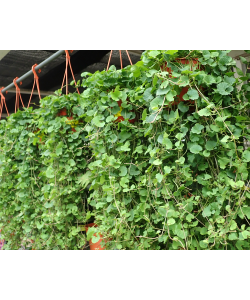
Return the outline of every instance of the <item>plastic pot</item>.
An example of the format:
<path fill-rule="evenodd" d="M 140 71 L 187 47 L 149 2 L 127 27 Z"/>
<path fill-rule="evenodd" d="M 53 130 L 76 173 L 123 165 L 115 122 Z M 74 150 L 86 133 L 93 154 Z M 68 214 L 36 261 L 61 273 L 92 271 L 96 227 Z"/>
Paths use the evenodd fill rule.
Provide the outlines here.
<path fill-rule="evenodd" d="M 98 242 L 94 243 L 93 243 L 91 238 L 89 242 L 90 248 L 90 250 L 105 250 L 105 247 L 101 247 L 101 245 L 100 245 L 103 240 L 102 237 L 104 236 L 100 235 L 101 238 L 100 238 Z M 89 228 L 92 227 L 96 227 L 98 226 L 94 223 L 90 223 L 90 224 L 85 225 L 86 235 L 87 233 Z M 94 234 L 95 237 L 98 235 Z"/>

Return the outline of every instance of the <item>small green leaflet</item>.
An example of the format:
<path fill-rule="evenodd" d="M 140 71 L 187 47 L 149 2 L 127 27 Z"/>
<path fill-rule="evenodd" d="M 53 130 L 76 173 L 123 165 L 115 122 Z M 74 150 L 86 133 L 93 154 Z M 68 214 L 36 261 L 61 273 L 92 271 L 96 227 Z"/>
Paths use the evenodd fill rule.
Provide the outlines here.
<path fill-rule="evenodd" d="M 157 180 L 160 184 L 161 182 L 162 181 L 164 176 L 162 174 L 158 173 L 157 172 L 156 177 Z"/>
<path fill-rule="evenodd" d="M 120 171 L 119 176 L 125 176 L 127 173 L 127 168 L 125 166 L 121 166 L 119 169 Z"/>
<path fill-rule="evenodd" d="M 177 95 L 176 91 L 172 90 L 173 91 L 169 91 L 166 96 L 167 101 L 169 102 L 173 102 L 174 101 L 174 97 Z"/>
<path fill-rule="evenodd" d="M 209 85 L 214 84 L 212 83 L 216 83 L 215 78 L 211 75 L 206 75 L 203 80 L 204 80 L 205 83 Z"/>
<path fill-rule="evenodd" d="M 130 175 L 132 175 L 136 176 L 140 174 L 140 172 L 136 166 L 135 165 L 131 165 L 130 168 Z"/>
<path fill-rule="evenodd" d="M 162 164 L 162 161 L 158 159 L 156 159 L 153 163 L 154 165 L 158 165 Z"/>
<path fill-rule="evenodd" d="M 142 119 L 143 121 L 146 120 L 147 114 L 147 109 L 144 109 L 142 115 Z"/>
<path fill-rule="evenodd" d="M 243 161 L 245 162 L 249 162 L 250 160 L 250 151 L 246 150 L 245 150 L 242 155 Z"/>
<path fill-rule="evenodd" d="M 92 174 L 91 171 L 87 171 L 86 173 L 79 178 L 79 182 L 85 189 L 86 187 L 90 182 L 91 174 Z"/>
<path fill-rule="evenodd" d="M 210 151 L 214 149 L 216 147 L 217 143 L 216 141 L 207 141 L 205 147 L 206 149 Z"/>
<path fill-rule="evenodd" d="M 121 151 L 126 151 L 124 152 L 129 151 L 132 149 L 129 148 L 130 144 L 130 142 L 128 141 L 122 146 L 121 147 Z"/>
<path fill-rule="evenodd" d="M 190 148 L 190 152 L 195 153 L 193 154 L 197 154 L 202 151 L 202 147 L 201 146 L 197 144 L 193 144 Z"/>
<path fill-rule="evenodd" d="M 93 118 L 92 121 L 97 127 L 103 127 L 105 124 L 105 122 L 101 122 L 101 119 L 102 121 L 104 117 L 102 116 L 97 116 Z"/>
<path fill-rule="evenodd" d="M 206 108 L 199 110 L 198 113 L 200 116 L 210 116 L 211 114 L 210 110 L 209 110 Z"/>
<path fill-rule="evenodd" d="M 165 166 L 164 169 L 165 173 L 168 174 L 171 172 L 171 168 L 169 166 Z"/>
<path fill-rule="evenodd" d="M 167 220 L 167 225 L 170 225 L 168 226 L 175 224 L 175 219 L 171 218 Z"/>
<path fill-rule="evenodd" d="M 202 213 L 203 217 L 210 217 L 212 213 L 211 212 L 211 208 L 212 207 L 208 206 L 205 208 L 204 209 Z"/>
<path fill-rule="evenodd" d="M 188 89 L 187 95 L 188 95 L 190 99 L 195 100 L 197 100 L 199 97 L 199 95 L 196 89 L 190 89 L 189 91 Z"/>
<path fill-rule="evenodd" d="M 189 109 L 189 107 L 182 102 L 181 101 L 178 105 L 178 109 L 182 112 L 184 113 L 188 111 Z"/>
<path fill-rule="evenodd" d="M 46 177 L 50 178 L 54 178 L 54 171 L 52 167 L 49 167 L 46 171 Z"/>
<path fill-rule="evenodd" d="M 220 94 L 223 95 L 228 95 L 233 91 L 233 87 L 227 83 L 225 82 L 221 82 L 223 83 L 219 83 L 217 86 L 217 89 Z"/>
<path fill-rule="evenodd" d="M 195 126 L 192 127 L 191 132 L 198 134 L 202 133 L 201 132 L 204 128 L 204 126 L 198 123 L 196 123 Z"/>

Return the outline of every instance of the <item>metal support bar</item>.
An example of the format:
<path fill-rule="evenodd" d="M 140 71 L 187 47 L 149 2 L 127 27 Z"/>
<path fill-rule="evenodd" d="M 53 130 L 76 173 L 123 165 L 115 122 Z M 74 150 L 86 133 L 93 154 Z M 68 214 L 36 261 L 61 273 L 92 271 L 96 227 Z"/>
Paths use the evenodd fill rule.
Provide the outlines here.
<path fill-rule="evenodd" d="M 54 94 L 54 92 L 52 91 L 40 91 L 40 94 L 44 96 L 48 96 Z M 26 94 L 30 95 L 31 94 L 31 90 L 25 89 L 20 88 L 21 95 L 22 94 Z M 8 88 L 8 93 L 16 93 L 16 89 L 10 88 L 9 90 Z M 33 91 L 33 95 L 39 95 L 38 91 Z"/>
<path fill-rule="evenodd" d="M 59 50 L 48 58 L 35 67 L 36 72 L 37 71 L 41 68 L 61 55 L 65 53 L 65 50 Z M 16 82 L 17 83 L 19 83 L 25 79 L 33 74 L 32 70 L 29 71 L 19 78 L 18 79 Z M 2 94 L 3 93 L 10 89 L 15 87 L 14 84 L 15 83 L 12 83 L 6 87 L 2 90 Z"/>

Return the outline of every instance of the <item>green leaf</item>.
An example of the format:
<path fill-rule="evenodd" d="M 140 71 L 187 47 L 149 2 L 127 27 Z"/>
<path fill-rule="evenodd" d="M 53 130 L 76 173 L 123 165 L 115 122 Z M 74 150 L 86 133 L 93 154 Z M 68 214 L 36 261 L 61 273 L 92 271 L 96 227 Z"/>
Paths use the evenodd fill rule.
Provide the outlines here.
<path fill-rule="evenodd" d="M 188 95 L 190 99 L 195 100 L 199 98 L 199 95 L 196 89 L 189 89 L 187 93 L 187 95 Z"/>
<path fill-rule="evenodd" d="M 210 116 L 211 114 L 210 110 L 206 108 L 199 110 L 198 113 L 200 116 Z"/>
<path fill-rule="evenodd" d="M 245 162 L 249 162 L 250 160 L 250 151 L 246 150 L 245 150 L 242 155 L 243 161 Z"/>
<path fill-rule="evenodd" d="M 115 91 L 110 92 L 111 98 L 116 101 L 119 101 L 121 98 L 122 94 L 119 90 L 115 90 Z"/>
<path fill-rule="evenodd" d="M 136 176 L 140 174 L 140 172 L 137 167 L 138 166 L 132 165 L 130 167 L 130 175 L 132 175 Z"/>
<path fill-rule="evenodd" d="M 173 102 L 174 101 L 174 97 L 177 95 L 176 91 L 172 90 L 168 92 L 166 96 L 167 101 L 169 102 Z"/>
<path fill-rule="evenodd" d="M 76 164 L 74 160 L 72 159 L 69 160 L 69 165 L 71 166 L 75 166 Z"/>
<path fill-rule="evenodd" d="M 101 122 L 101 119 L 102 121 L 104 117 L 102 116 L 97 116 L 93 118 L 92 121 L 97 127 L 103 127 L 105 124 L 105 122 Z"/>
<path fill-rule="evenodd" d="M 127 168 L 125 166 L 121 166 L 119 169 L 120 171 L 119 176 L 125 176 L 127 173 Z"/>
<path fill-rule="evenodd" d="M 244 76 L 244 74 L 242 70 L 237 67 L 236 66 L 236 71 L 238 75 L 243 76 Z"/>
<path fill-rule="evenodd" d="M 101 240 L 100 234 L 97 234 L 93 235 L 91 241 L 93 242 L 91 243 L 95 243 L 99 242 L 100 238 Z"/>
<path fill-rule="evenodd" d="M 152 50 L 150 51 L 149 51 L 148 55 L 151 57 L 155 58 L 156 56 L 160 54 L 160 51 L 156 50 Z"/>
<path fill-rule="evenodd" d="M 204 209 L 202 213 L 203 217 L 210 217 L 212 213 L 211 212 L 211 208 L 212 207 L 208 206 L 205 208 Z"/>
<path fill-rule="evenodd" d="M 227 164 L 231 161 L 227 158 L 225 157 L 221 157 L 223 158 L 219 158 L 218 161 L 219 164 L 221 169 L 225 169 Z"/>
<path fill-rule="evenodd" d="M 222 144 L 223 143 L 227 143 L 227 142 L 229 138 L 229 136 L 227 135 L 225 136 L 221 139 Z"/>
<path fill-rule="evenodd" d="M 127 187 L 127 182 L 128 184 L 129 180 L 127 177 L 122 177 L 120 181 L 120 185 L 125 188 Z"/>
<path fill-rule="evenodd" d="M 49 167 L 46 171 L 46 177 L 50 178 L 54 178 L 54 169 L 53 171 L 52 167 Z"/>
<path fill-rule="evenodd" d="M 157 172 L 156 177 L 157 180 L 160 184 L 161 182 L 162 181 L 164 176 L 162 174 L 158 173 Z"/>
<path fill-rule="evenodd" d="M 245 215 L 246 215 L 249 220 L 250 220 L 250 207 L 242 207 L 242 210 Z"/>
<path fill-rule="evenodd" d="M 246 231 L 242 231 L 241 233 L 243 238 L 245 239 L 249 238 L 247 237 L 250 236 L 250 232 L 245 230 Z"/>
<path fill-rule="evenodd" d="M 224 81 L 230 85 L 234 84 L 236 80 L 234 79 L 236 78 L 232 77 L 225 76 L 224 79 Z"/>
<path fill-rule="evenodd" d="M 235 230 L 237 228 L 237 224 L 233 219 L 231 222 L 230 230 Z"/>
<path fill-rule="evenodd" d="M 62 147 L 61 146 L 56 148 L 56 152 L 57 156 L 60 156 L 62 153 Z"/>
<path fill-rule="evenodd" d="M 163 89 L 164 89 L 169 85 L 169 81 L 167 80 L 163 82 L 160 87 Z"/>
<path fill-rule="evenodd" d="M 133 153 L 137 153 L 141 154 L 143 151 L 143 145 L 140 145 L 139 147 L 138 145 Z"/>
<path fill-rule="evenodd" d="M 162 164 L 162 161 L 158 159 L 156 159 L 153 163 L 154 165 L 158 165 Z"/>
<path fill-rule="evenodd" d="M 218 126 L 214 125 L 210 125 L 210 128 L 214 131 L 218 133 L 219 131 L 220 133 L 220 128 Z"/>
<path fill-rule="evenodd" d="M 207 75 L 203 77 L 205 78 L 203 79 L 206 84 L 210 85 L 214 83 L 216 83 L 216 82 L 215 78 L 211 75 Z"/>
<path fill-rule="evenodd" d="M 168 50 L 167 49 L 166 54 L 172 55 L 171 56 L 178 52 L 178 50 Z"/>
<path fill-rule="evenodd" d="M 183 86 L 187 86 L 189 83 L 189 77 L 185 75 L 182 75 L 180 78 L 180 82 L 179 86 L 182 87 Z"/>
<path fill-rule="evenodd" d="M 152 123 L 156 118 L 157 112 L 154 113 L 149 116 L 147 116 L 146 121 L 146 123 Z"/>
<path fill-rule="evenodd" d="M 142 119 L 143 121 L 146 120 L 147 114 L 147 109 L 144 109 L 142 115 Z"/>
<path fill-rule="evenodd" d="M 126 140 L 131 137 L 131 133 L 126 131 L 123 131 L 120 133 L 119 134 L 120 143 L 122 143 Z"/>
<path fill-rule="evenodd" d="M 223 83 L 219 83 L 217 86 L 217 89 L 220 94 L 223 95 L 228 95 L 233 91 L 233 87 L 227 83 L 225 82 L 221 82 Z"/>
<path fill-rule="evenodd" d="M 128 140 L 122 147 L 121 145 L 121 151 L 126 151 L 124 152 L 129 151 L 132 149 L 130 147 L 129 149 L 130 143 Z"/>
<path fill-rule="evenodd" d="M 168 174 L 171 172 L 171 168 L 169 166 L 165 166 L 164 169 L 165 173 Z"/>
<path fill-rule="evenodd" d="M 192 127 L 191 132 L 198 134 L 202 133 L 201 132 L 204 128 L 204 126 L 198 123 L 196 123 L 195 126 Z"/>
<path fill-rule="evenodd" d="M 161 88 L 157 90 L 156 95 L 158 96 L 162 95 L 166 95 L 168 93 L 169 89 L 170 88 L 165 88 L 163 89 Z M 163 98 L 162 99 L 163 101 Z"/>
<path fill-rule="evenodd" d="M 90 182 L 91 176 L 91 173 L 92 175 L 91 171 L 87 171 L 85 174 L 80 177 L 79 182 L 85 189 Z"/>
<path fill-rule="evenodd" d="M 167 225 L 170 225 L 168 226 L 175 224 L 175 219 L 171 218 L 167 220 Z"/>
<path fill-rule="evenodd" d="M 217 143 L 218 142 L 212 141 L 207 141 L 205 147 L 206 149 L 210 151 L 214 149 L 216 147 Z"/>
<path fill-rule="evenodd" d="M 202 147 L 201 146 L 197 144 L 193 144 L 190 148 L 190 152 L 195 153 L 193 154 L 197 154 L 202 151 Z"/>
<path fill-rule="evenodd" d="M 235 233 L 230 233 L 228 237 L 229 240 L 237 240 L 238 239 L 238 235 Z"/>
<path fill-rule="evenodd" d="M 168 138 L 167 137 L 163 137 L 162 144 L 165 145 L 166 149 L 172 149 L 173 146 L 171 140 Z"/>
<path fill-rule="evenodd" d="M 157 97 L 152 101 L 150 102 L 150 106 L 152 109 L 153 110 L 157 110 L 159 109 L 159 105 L 160 107 L 163 103 L 163 97 Z"/>
<path fill-rule="evenodd" d="M 189 109 L 189 107 L 182 102 L 181 101 L 178 105 L 178 109 L 182 112 L 184 113 L 188 111 Z"/>
<path fill-rule="evenodd" d="M 143 95 L 143 99 L 147 102 L 153 99 L 153 97 L 151 93 L 152 89 L 152 87 L 148 88 L 147 88 L 144 93 Z"/>

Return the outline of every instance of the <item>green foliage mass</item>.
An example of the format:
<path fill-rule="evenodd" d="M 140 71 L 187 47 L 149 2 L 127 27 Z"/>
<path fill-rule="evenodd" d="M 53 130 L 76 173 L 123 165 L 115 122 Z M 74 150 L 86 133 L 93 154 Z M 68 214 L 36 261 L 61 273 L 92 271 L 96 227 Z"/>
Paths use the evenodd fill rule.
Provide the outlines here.
<path fill-rule="evenodd" d="M 85 111 L 79 106 L 79 94 L 45 97 L 41 102 L 41 108 L 33 111 L 31 107 L 10 116 L 7 121 L 1 121 L 0 187 L 1 185 L 0 207 L 1 225 L 5 238 L 8 242 L 4 249 L 19 249 L 21 245 L 27 248 L 42 249 L 82 249 L 86 242 L 85 236 L 81 234 L 79 224 L 84 223 L 86 218 L 88 190 L 83 188 L 80 180 L 82 174 L 86 172 L 90 152 L 87 143 L 84 120 L 73 128 L 76 132 L 72 131 L 70 122 L 66 117 L 57 115 L 61 108 L 66 107 L 68 112 L 72 113 L 76 122 Z"/>
<path fill-rule="evenodd" d="M 82 85 L 85 89 L 81 96 L 75 93 L 67 96 L 54 96 L 43 98 L 39 110 L 26 109 L 1 122 L 0 194 L 0 225 L 11 249 L 34 240 L 34 247 L 38 249 L 82 249 L 86 241 L 85 236 L 80 232 L 79 224 L 86 224 L 92 216 L 98 226 L 88 231 L 87 239 L 100 240 L 93 233 L 103 234 L 106 249 L 249 249 L 250 219 L 249 169 L 250 165 L 249 130 L 250 87 L 248 83 L 249 75 L 236 68 L 234 60 L 227 55 L 229 51 L 215 50 L 180 50 L 153 50 L 144 52 L 140 61 L 134 65 L 117 71 L 113 65 L 107 72 L 83 73 Z M 56 115 L 64 106 L 77 122 L 74 133 L 66 117 Z M 117 113 L 123 118 L 118 123 Z"/>

